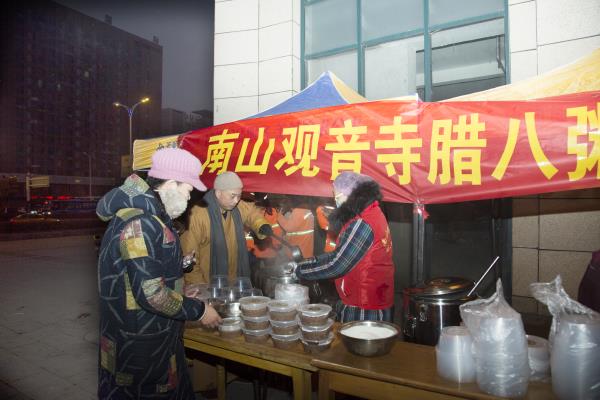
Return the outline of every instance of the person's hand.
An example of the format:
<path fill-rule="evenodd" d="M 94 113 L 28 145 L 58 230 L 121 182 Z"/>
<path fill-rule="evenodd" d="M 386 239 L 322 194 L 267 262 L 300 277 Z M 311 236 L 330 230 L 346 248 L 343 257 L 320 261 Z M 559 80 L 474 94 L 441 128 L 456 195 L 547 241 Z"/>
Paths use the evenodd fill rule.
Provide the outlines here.
<path fill-rule="evenodd" d="M 271 225 L 267 224 L 262 224 L 264 225 L 260 226 L 258 233 L 263 236 L 268 237 L 272 236 L 274 233 L 272 228 Z"/>
<path fill-rule="evenodd" d="M 290 261 L 283 266 L 283 269 L 284 273 L 292 275 L 295 275 L 296 270 L 298 265 L 298 263 L 294 261 Z"/>
<path fill-rule="evenodd" d="M 185 256 L 184 257 L 182 262 L 182 266 L 184 273 L 188 273 L 192 271 L 197 261 L 195 257 L 195 250 L 193 250 L 193 251 Z"/>
<path fill-rule="evenodd" d="M 189 284 L 184 286 L 184 295 L 187 297 L 191 297 L 193 298 L 197 296 L 200 292 L 200 287 L 196 284 Z"/>
<path fill-rule="evenodd" d="M 204 326 L 208 328 L 215 328 L 223 321 L 217 312 L 212 306 L 205 302 L 205 311 L 203 316 L 200 320 L 200 323 Z"/>

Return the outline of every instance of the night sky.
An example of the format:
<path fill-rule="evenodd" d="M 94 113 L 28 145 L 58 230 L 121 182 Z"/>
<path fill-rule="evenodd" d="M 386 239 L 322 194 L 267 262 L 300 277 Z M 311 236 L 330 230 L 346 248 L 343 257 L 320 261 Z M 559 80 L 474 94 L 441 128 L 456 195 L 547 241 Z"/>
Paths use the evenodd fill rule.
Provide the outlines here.
<path fill-rule="evenodd" d="M 214 1 L 209 0 L 73 0 L 55 0 L 59 3 L 102 21 L 107 13 L 112 17 L 112 25 L 151 41 L 156 35 L 163 50 L 163 78 L 162 107 L 176 109 L 188 112 L 203 109 L 213 110 L 213 55 L 214 33 Z"/>

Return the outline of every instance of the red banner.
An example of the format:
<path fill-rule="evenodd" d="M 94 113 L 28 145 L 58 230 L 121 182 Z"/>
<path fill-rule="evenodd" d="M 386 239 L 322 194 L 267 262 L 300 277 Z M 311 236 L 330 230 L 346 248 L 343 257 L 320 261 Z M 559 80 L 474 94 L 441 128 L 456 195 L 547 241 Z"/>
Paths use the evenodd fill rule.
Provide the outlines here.
<path fill-rule="evenodd" d="M 321 196 L 331 196 L 331 182 L 341 171 L 350 170 L 371 176 L 380 184 L 386 201 L 431 204 L 527 195 L 600 186 L 600 92 L 590 92 L 537 101 L 455 102 L 428 103 L 418 102 L 382 101 L 332 107 L 228 123 L 189 133 L 182 137 L 181 145 L 203 160 L 204 169 L 202 179 L 210 187 L 217 173 L 227 170 L 237 172 L 244 182 L 246 191 Z"/>

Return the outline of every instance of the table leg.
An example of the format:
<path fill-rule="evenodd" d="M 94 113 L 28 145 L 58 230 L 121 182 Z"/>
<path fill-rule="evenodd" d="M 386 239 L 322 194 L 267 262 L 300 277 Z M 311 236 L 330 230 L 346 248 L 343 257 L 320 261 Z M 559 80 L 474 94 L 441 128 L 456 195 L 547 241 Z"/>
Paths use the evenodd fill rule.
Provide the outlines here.
<path fill-rule="evenodd" d="M 293 384 L 294 400 L 307 400 L 311 399 L 312 395 L 311 374 L 310 372 L 300 369 L 294 368 L 292 371 L 292 380 Z"/>
<path fill-rule="evenodd" d="M 217 388 L 218 400 L 226 400 L 226 372 L 223 359 L 219 362 L 216 366 L 217 372 Z"/>
<path fill-rule="evenodd" d="M 320 400 L 335 400 L 335 392 L 329 389 L 329 375 L 327 371 L 323 370 L 319 370 L 318 398 Z"/>

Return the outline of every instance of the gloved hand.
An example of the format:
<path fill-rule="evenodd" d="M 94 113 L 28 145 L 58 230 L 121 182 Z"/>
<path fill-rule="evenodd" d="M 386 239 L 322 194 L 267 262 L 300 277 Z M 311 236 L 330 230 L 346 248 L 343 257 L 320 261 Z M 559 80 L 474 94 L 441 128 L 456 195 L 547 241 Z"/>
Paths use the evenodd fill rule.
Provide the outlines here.
<path fill-rule="evenodd" d="M 192 271 L 197 261 L 195 257 L 195 250 L 192 251 L 192 252 L 185 256 L 184 257 L 182 262 L 182 266 L 184 273 L 188 273 Z"/>
<path fill-rule="evenodd" d="M 264 225 L 260 226 L 258 233 L 261 235 L 266 236 L 272 236 L 274 233 L 272 228 L 271 225 L 267 224 L 262 224 Z"/>
<path fill-rule="evenodd" d="M 295 275 L 296 270 L 298 266 L 298 263 L 294 261 L 289 261 L 291 262 L 286 263 L 283 268 L 284 273 L 288 274 Z"/>

